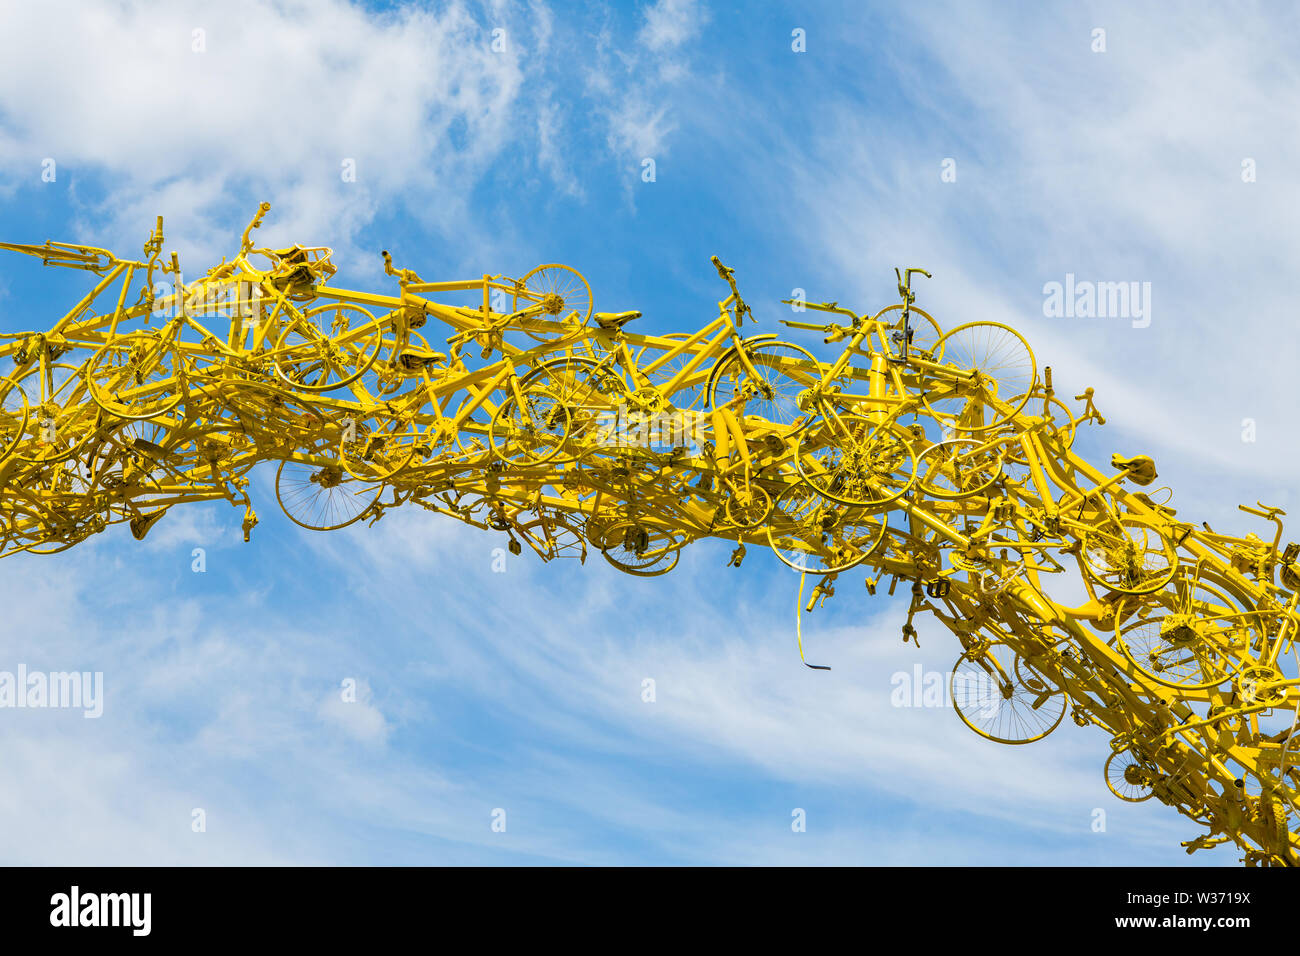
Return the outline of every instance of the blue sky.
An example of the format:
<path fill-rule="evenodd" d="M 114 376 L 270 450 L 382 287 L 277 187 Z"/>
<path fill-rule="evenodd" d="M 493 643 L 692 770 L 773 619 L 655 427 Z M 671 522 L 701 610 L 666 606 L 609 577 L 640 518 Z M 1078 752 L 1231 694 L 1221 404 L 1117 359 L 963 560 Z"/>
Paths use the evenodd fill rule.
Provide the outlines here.
<path fill-rule="evenodd" d="M 1056 4 L 721 4 L 717 3 L 364 5 L 321 3 L 113 4 L 0 6 L 0 237 L 99 243 L 134 256 L 158 213 L 192 275 L 230 254 L 259 200 L 274 204 L 260 239 L 334 246 L 338 285 L 387 290 L 378 250 L 431 279 L 521 273 L 541 262 L 568 262 L 589 278 L 598 310 L 641 309 L 646 330 L 680 332 L 712 320 L 721 292 L 710 254 L 732 266 L 763 331 L 774 331 L 792 290 L 875 310 L 895 300 L 893 266 L 926 266 L 917 302 L 947 327 L 980 318 L 1009 322 L 1025 332 L 1064 395 L 1093 385 L 1107 422 L 1076 445 L 1098 462 L 1113 452 L 1153 454 L 1182 514 L 1258 534 L 1237 502 L 1294 505 L 1296 313 L 1288 269 L 1298 253 L 1297 13 L 1279 5 Z M 958 647 L 937 622 L 921 624 L 921 650 L 901 643 L 902 601 L 868 596 L 857 576 L 806 623 L 810 659 L 835 666 L 829 674 L 800 667 L 791 631 L 797 577 L 763 554 L 729 570 L 726 544 L 697 543 L 666 578 L 630 579 L 594 556 L 584 565 L 511 557 L 503 574 L 491 570 L 498 537 L 415 511 L 324 536 L 298 529 L 278 513 L 268 473 L 253 480 L 261 523 L 245 546 L 235 509 L 201 504 L 175 509 L 139 544 L 120 528 L 56 557 L 17 556 L 0 563 L 0 598 L 12 610 L 0 646 L 0 669 L 103 670 L 106 708 L 98 721 L 70 711 L 3 711 L 0 756 L 11 782 L 0 799 L 0 858 L 12 863 L 1235 864 L 1231 850 L 1181 852 L 1196 828 L 1157 802 L 1125 806 L 1104 789 L 1105 735 L 1069 724 L 1030 747 L 1003 748 L 971 735 L 948 708 L 890 706 L 893 674 L 950 670 Z M 86 288 L 82 279 L 13 255 L 0 261 L 0 327 L 46 329 Z M 1043 285 L 1066 278 L 1152 283 L 1151 323 L 1045 316 Z M 362 688 L 358 703 L 339 700 L 345 679 Z M 807 832 L 791 832 L 793 809 L 806 810 Z M 191 831 L 192 809 L 205 809 L 207 832 Z M 343 160 L 356 160 L 357 182 L 340 180 Z M 196 547 L 206 549 L 207 571 L 190 570 Z M 506 810 L 506 832 L 490 829 L 495 808 Z"/>

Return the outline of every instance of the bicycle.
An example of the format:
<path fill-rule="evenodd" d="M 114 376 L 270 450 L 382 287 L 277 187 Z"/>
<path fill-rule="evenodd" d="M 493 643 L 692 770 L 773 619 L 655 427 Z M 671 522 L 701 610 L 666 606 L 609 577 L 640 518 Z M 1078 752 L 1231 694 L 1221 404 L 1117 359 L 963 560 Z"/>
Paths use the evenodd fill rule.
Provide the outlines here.
<path fill-rule="evenodd" d="M 740 295 L 732 269 L 725 267 L 715 255 L 711 260 L 721 278 L 729 284 L 730 294 L 719 303 L 719 317 L 696 333 L 678 340 L 631 336 L 623 328 L 642 314 L 637 312 L 598 314 L 594 341 L 605 353 L 603 359 L 573 351 L 563 357 L 543 362 L 527 377 L 527 381 L 549 380 L 551 390 L 566 401 L 603 408 L 622 406 L 635 415 L 652 415 L 678 408 L 673 399 L 697 385 L 708 362 L 714 363 L 703 380 L 711 411 L 726 405 L 739 417 L 756 416 L 782 427 L 791 427 L 801 415 L 792 398 L 803 386 L 790 370 L 816 367 L 816 360 L 805 350 L 768 334 L 745 337 L 739 332 L 746 315 L 753 315 Z M 641 357 L 650 349 L 662 350 L 662 355 L 642 367 L 632 353 L 628 343 L 639 345 Z M 656 382 L 652 376 L 666 367 L 673 370 L 664 381 Z"/>

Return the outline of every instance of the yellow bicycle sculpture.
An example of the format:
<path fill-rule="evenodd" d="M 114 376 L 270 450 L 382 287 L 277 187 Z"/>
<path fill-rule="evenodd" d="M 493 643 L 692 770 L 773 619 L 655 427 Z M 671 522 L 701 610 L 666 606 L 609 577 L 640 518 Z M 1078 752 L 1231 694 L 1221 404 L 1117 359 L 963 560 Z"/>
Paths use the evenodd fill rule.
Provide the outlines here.
<path fill-rule="evenodd" d="M 1 554 L 59 552 L 118 522 L 140 539 L 176 503 L 209 499 L 243 506 L 245 540 L 256 523 L 246 476 L 258 462 L 276 462 L 275 496 L 292 522 L 326 532 L 410 503 L 507 536 L 511 552 L 586 559 L 593 550 L 625 573 L 647 577 L 672 571 L 684 546 L 704 536 L 736 542 L 730 565 L 740 567 L 748 546 L 766 547 L 801 576 L 797 619 L 834 593 L 838 576 L 863 567 L 870 594 L 884 576 L 911 589 L 904 640 L 916 638 L 915 615 L 933 613 L 962 645 L 948 688 L 959 718 L 980 736 L 1008 745 L 1039 741 L 1064 721 L 1103 727 L 1113 739 L 1103 776 L 1121 801 L 1162 800 L 1202 827 L 1186 851 L 1233 841 L 1249 866 L 1297 863 L 1296 636 L 1300 543 L 1281 548 L 1281 510 L 1241 507 L 1275 525 L 1271 541 L 1179 521 L 1169 503 L 1139 490 L 1157 479 L 1151 458 L 1113 456 L 1108 474 L 1071 452 L 1080 425 L 1104 422 L 1086 390 L 1079 413 L 1062 400 L 1021 334 L 999 323 L 971 322 L 946 331 L 914 304 L 913 268 L 898 276 L 901 301 L 869 316 L 829 303 L 789 303 L 828 316 L 825 322 L 784 321 L 788 328 L 844 344 L 837 360 L 824 363 L 798 344 L 744 328 L 751 316 L 730 269 L 712 260 L 728 289 L 715 321 L 694 332 L 637 336 L 626 329 L 639 312 L 596 313 L 586 279 L 566 265 L 542 265 L 522 276 L 430 282 L 383 259 L 398 291 L 385 295 L 334 288 L 328 248 L 258 248 L 251 237 L 270 207 L 264 203 L 243 234 L 238 254 L 187 285 L 175 254 L 164 260 L 161 216 L 138 261 L 92 247 L 51 242 L 0 247 L 96 275 L 95 287 L 48 331 L 0 335 Z M 1080 580 L 1089 599 L 1073 608 L 1048 595 Z M 806 575 L 817 579 L 805 606 Z"/>

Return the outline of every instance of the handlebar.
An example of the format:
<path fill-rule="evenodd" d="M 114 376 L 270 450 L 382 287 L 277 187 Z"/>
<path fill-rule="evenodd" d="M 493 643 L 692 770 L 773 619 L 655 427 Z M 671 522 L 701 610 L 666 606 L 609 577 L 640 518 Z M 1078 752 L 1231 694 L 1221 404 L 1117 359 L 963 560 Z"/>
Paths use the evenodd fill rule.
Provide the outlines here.
<path fill-rule="evenodd" d="M 729 284 L 735 304 L 736 321 L 738 325 L 743 322 L 743 318 L 746 313 L 753 314 L 744 302 L 740 294 L 734 278 L 734 270 L 723 265 L 717 255 L 709 257 L 720 277 Z"/>
<path fill-rule="evenodd" d="M 911 290 L 910 285 L 912 275 L 918 273 L 932 279 L 931 273 L 921 268 L 913 267 L 906 268 L 901 275 L 896 266 L 895 271 L 898 282 L 898 290 L 906 305 L 910 305 L 915 299 L 915 294 Z"/>
<path fill-rule="evenodd" d="M 1286 512 L 1280 508 L 1267 506 L 1257 501 L 1258 510 L 1243 504 L 1238 506 L 1241 511 L 1269 520 L 1273 520 L 1278 516 L 1285 516 Z"/>
<path fill-rule="evenodd" d="M 253 245 L 250 235 L 251 231 L 260 227 L 263 219 L 272 206 L 269 202 L 262 202 L 259 206 L 258 210 L 244 231 L 241 241 L 241 246 L 240 255 L 245 254 L 251 250 Z"/>

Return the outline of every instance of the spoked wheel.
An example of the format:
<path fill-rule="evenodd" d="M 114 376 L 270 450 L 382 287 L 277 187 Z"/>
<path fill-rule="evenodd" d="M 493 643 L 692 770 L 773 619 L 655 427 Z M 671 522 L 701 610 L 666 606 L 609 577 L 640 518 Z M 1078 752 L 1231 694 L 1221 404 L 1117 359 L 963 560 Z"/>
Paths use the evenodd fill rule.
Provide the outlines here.
<path fill-rule="evenodd" d="M 655 528 L 634 519 L 620 519 L 591 531 L 597 536 L 593 543 L 597 544 L 606 560 L 621 571 L 636 576 L 658 576 L 671 571 L 677 564 L 684 541 L 669 530 Z"/>
<path fill-rule="evenodd" d="M 1158 770 L 1129 750 L 1114 751 L 1107 759 L 1104 769 L 1104 774 L 1108 789 L 1120 800 L 1137 803 L 1149 799 L 1154 793 L 1153 784 L 1159 775 Z"/>
<path fill-rule="evenodd" d="M 1173 587 L 1146 597 L 1129 596 L 1119 604 L 1115 619 L 1116 642 L 1121 652 L 1141 673 L 1159 684 L 1185 690 L 1207 689 L 1221 685 L 1236 673 L 1256 640 L 1262 637 L 1267 625 L 1261 614 L 1244 610 L 1227 592 L 1202 580 L 1182 577 L 1175 579 Z"/>
<path fill-rule="evenodd" d="M 942 336 L 942 331 L 937 322 L 927 313 L 913 306 L 909 310 L 909 324 L 911 331 L 911 340 L 908 351 L 930 356 L 937 361 L 935 354 L 936 345 Z M 888 339 L 898 355 L 902 352 L 903 319 L 902 312 L 902 303 L 885 307 L 873 319 L 888 324 Z"/>
<path fill-rule="evenodd" d="M 728 522 L 738 528 L 751 529 L 760 526 L 773 511 L 773 501 L 771 495 L 762 486 L 752 482 L 731 484 L 727 487 L 724 505 L 724 512 Z"/>
<path fill-rule="evenodd" d="M 1001 446 L 986 447 L 986 441 L 967 438 L 957 438 L 936 443 L 923 451 L 917 458 L 918 485 L 921 491 L 933 497 L 946 500 L 956 500 L 981 494 L 994 484 L 1003 472 L 1003 456 Z"/>
<path fill-rule="evenodd" d="M 103 531 L 110 522 L 105 515 L 89 511 L 75 512 L 62 507 L 40 508 L 34 506 L 17 508 L 5 517 L 11 522 L 12 533 L 7 536 L 6 553 L 20 550 L 35 554 L 49 555 L 65 551 L 93 535 Z"/>
<path fill-rule="evenodd" d="M 611 408 L 618 405 L 625 397 L 628 388 L 619 374 L 608 366 L 586 356 L 571 355 L 544 361 L 526 374 L 520 381 L 521 387 L 537 385 L 571 405 L 598 408 Z"/>
<path fill-rule="evenodd" d="M 29 421 L 30 409 L 25 392 L 17 382 L 7 379 L 0 379 L 0 463 L 12 454 L 26 435 Z"/>
<path fill-rule="evenodd" d="M 1288 691 L 1286 676 L 1275 667 L 1265 664 L 1249 664 L 1237 672 L 1234 679 L 1234 688 L 1237 698 L 1248 705 L 1258 704 L 1279 705 L 1284 704 Z"/>
<path fill-rule="evenodd" d="M 542 464 L 552 461 L 560 455 L 571 432 L 572 418 L 564 402 L 539 386 L 520 386 L 520 401 L 512 393 L 498 409 L 491 420 L 489 436 L 492 453 L 502 461 L 513 461 L 525 464 Z"/>
<path fill-rule="evenodd" d="M 91 490 L 117 492 L 132 486 L 155 490 L 171 475 L 184 483 L 184 473 L 198 467 L 197 443 L 191 438 L 174 436 L 170 428 L 159 422 L 127 420 L 89 445 L 80 457 Z"/>
<path fill-rule="evenodd" d="M 1048 420 L 1037 430 L 1037 435 L 1048 451 L 1062 455 L 1072 447 L 1077 428 L 1077 424 L 1072 412 L 1066 404 L 1054 396 L 1049 399 L 1041 391 L 1035 391 L 1026 396 L 1015 396 L 1009 402 L 1013 406 L 1025 399 L 1020 414 L 1044 418 L 1044 411 Z M 1006 459 L 1024 467 L 1029 466 L 1019 441 L 1008 441 L 1001 446 Z M 1014 429 L 1014 423 L 1008 423 L 1007 428 Z"/>
<path fill-rule="evenodd" d="M 1155 526 L 1144 520 L 1126 514 L 1117 520 L 1109 517 L 1101 519 L 1099 527 L 1090 528 L 1083 532 L 1081 553 L 1085 572 L 1094 582 L 1119 593 L 1134 595 L 1151 593 L 1163 587 L 1173 578 L 1179 563 L 1178 552 L 1172 541 Z"/>
<path fill-rule="evenodd" d="M 329 303 L 308 310 L 289 319 L 277 340 L 272 355 L 272 363 L 277 375 L 292 388 L 313 392 L 326 392 L 354 383 L 371 368 L 382 346 L 384 330 L 372 314 L 359 306 L 341 303 Z"/>
<path fill-rule="evenodd" d="M 112 416 L 129 420 L 144 420 L 164 415 L 177 407 L 186 397 L 186 371 L 180 350 L 154 333 L 140 332 L 119 337 L 96 351 L 87 366 L 85 373 L 87 388 L 94 403 Z"/>
<path fill-rule="evenodd" d="M 715 367 L 708 385 L 710 408 L 730 407 L 738 419 L 755 417 L 793 433 L 809 423 L 812 410 L 800 406 L 801 400 L 820 378 L 820 369 L 813 355 L 797 345 L 775 341 L 746 345 L 746 357 L 755 374 L 751 375 L 739 353 L 732 351 L 722 358 Z"/>
<path fill-rule="evenodd" d="M 386 417 L 371 416 L 363 420 L 347 419 L 343 420 L 338 450 L 339 462 L 352 478 L 365 482 L 382 482 L 405 470 L 415 457 L 418 448 L 423 444 L 426 450 L 432 451 L 424 429 L 410 422 Z"/>
<path fill-rule="evenodd" d="M 568 321 L 584 327 L 590 319 L 593 309 L 592 293 L 586 279 L 576 270 L 561 264 L 539 265 L 515 283 L 513 311 L 536 310 L 537 314 L 520 320 L 523 331 L 535 340 L 548 341 L 554 338 L 556 333 L 529 327 L 529 317 L 556 322 Z"/>
<path fill-rule="evenodd" d="M 1025 404 L 1037 380 L 1035 360 L 1027 341 L 1019 333 L 1007 326 L 990 322 L 975 322 L 960 326 L 943 335 L 935 345 L 936 361 L 955 375 L 926 371 L 922 400 L 938 422 L 961 432 L 975 434 L 992 430 L 1011 420 Z"/>
<path fill-rule="evenodd" d="M 94 434 L 101 411 L 94 403 L 86 403 L 81 388 L 85 382 L 81 367 L 65 363 L 51 363 L 42 368 L 34 366 L 24 373 L 8 380 L 18 386 L 27 397 L 29 407 L 22 440 L 17 442 L 11 453 L 14 458 L 29 463 L 41 465 L 64 461 L 77 455 Z"/>
<path fill-rule="evenodd" d="M 287 517 L 296 524 L 309 530 L 326 531 L 344 528 L 362 518 L 378 498 L 383 485 L 360 481 L 351 477 L 338 462 L 320 464 L 284 459 L 277 470 L 275 486 L 277 500 Z"/>
<path fill-rule="evenodd" d="M 804 431 L 796 461 L 799 474 L 808 485 L 828 500 L 853 507 L 881 506 L 896 500 L 909 491 L 916 477 L 917 463 L 908 432 L 893 423 L 875 426 L 859 418 L 825 417 L 819 429 Z"/>
<path fill-rule="evenodd" d="M 846 570 L 863 562 L 883 541 L 887 528 L 887 515 L 870 515 L 864 510 L 829 501 L 810 487 L 801 484 L 791 486 L 778 496 L 766 527 L 769 546 L 783 563 L 797 571 L 823 574 Z"/>
<path fill-rule="evenodd" d="M 579 446 L 595 445 L 612 447 L 617 444 L 616 426 L 625 414 L 627 391 L 624 381 L 615 371 L 595 360 L 583 356 L 572 355 L 546 361 L 525 375 L 518 386 L 524 390 L 538 388 L 556 397 L 564 405 L 570 420 L 572 441 Z M 574 461 L 576 456 L 561 453 L 551 460 L 563 463 Z"/>
<path fill-rule="evenodd" d="M 982 737 L 999 743 L 1016 745 L 1030 743 L 1046 737 L 1060 724 L 1067 707 L 1066 693 L 1053 680 L 1023 661 L 1017 662 L 1017 652 L 1005 642 L 992 642 L 985 646 L 973 647 L 958 658 L 950 679 L 950 691 L 953 705 L 963 723 Z"/>

